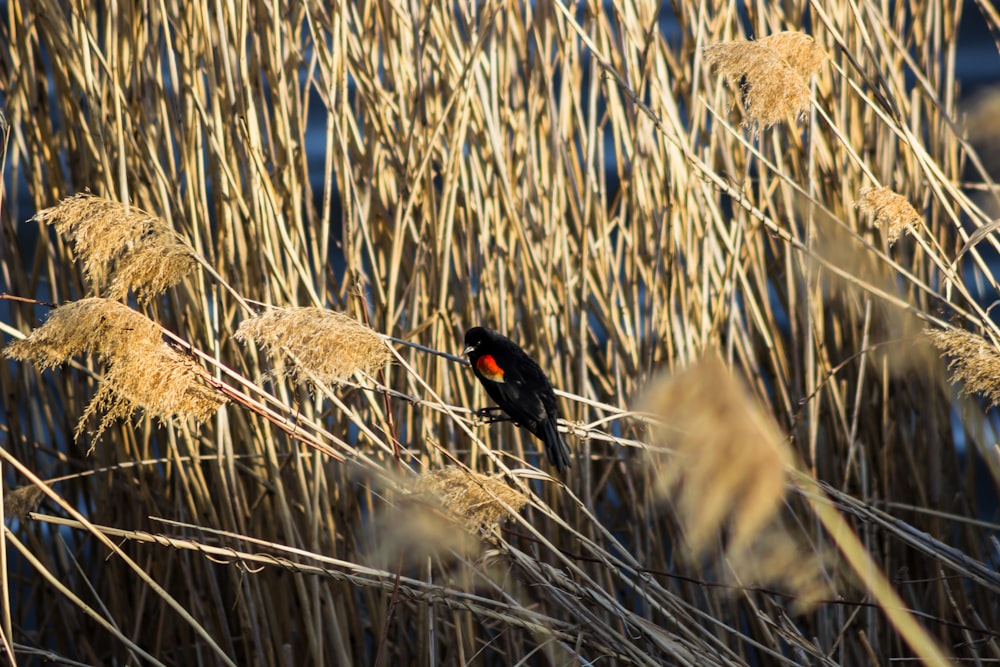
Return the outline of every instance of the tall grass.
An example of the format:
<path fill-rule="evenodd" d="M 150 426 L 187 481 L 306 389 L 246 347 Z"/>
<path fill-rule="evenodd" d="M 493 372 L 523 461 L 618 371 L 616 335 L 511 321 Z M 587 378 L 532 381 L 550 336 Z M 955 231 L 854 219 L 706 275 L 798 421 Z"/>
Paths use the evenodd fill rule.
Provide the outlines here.
<path fill-rule="evenodd" d="M 9 664 L 32 657 L 92 664 L 882 664 L 913 659 L 991 662 L 1000 659 L 995 507 L 986 518 L 976 500 L 996 497 L 1000 473 L 994 426 L 977 394 L 997 395 L 975 353 L 995 364 L 1000 330 L 991 317 L 998 241 L 987 211 L 999 203 L 994 182 L 964 134 L 954 73 L 962 2 L 797 2 L 673 2 L 679 34 L 664 37 L 659 2 L 177 2 L 102 3 L 10 0 L 0 43 L 0 87 L 8 126 L 1 215 L 0 288 L 5 354 L 28 361 L 0 364 L 5 511 L 2 638 Z M 457 355 L 465 328 L 481 324 L 502 330 L 533 353 L 557 388 L 576 464 L 563 478 L 552 478 L 533 438 L 510 424 L 485 425 L 474 412 L 488 401 Z M 209 407 L 190 415 L 157 399 L 183 381 Z M 85 211 L 75 224 L 50 207 L 89 190 Z M 59 368 L 31 342 L 61 332 Z M 82 299 L 107 313 L 96 320 L 70 316 Z M 975 20 L 1000 28 L 992 2 L 981 0 Z M 39 216 L 19 208 L 13 188 L 22 181 Z"/>

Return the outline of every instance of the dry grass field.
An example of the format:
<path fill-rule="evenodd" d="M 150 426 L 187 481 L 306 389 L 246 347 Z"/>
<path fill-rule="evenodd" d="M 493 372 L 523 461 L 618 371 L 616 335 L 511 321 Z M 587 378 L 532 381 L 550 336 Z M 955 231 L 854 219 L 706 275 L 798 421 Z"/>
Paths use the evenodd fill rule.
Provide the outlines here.
<path fill-rule="evenodd" d="M 1000 192 L 989 171 L 990 114 L 967 125 L 954 70 L 961 21 L 985 22 L 998 35 L 1000 12 L 990 1 L 642 1 L 158 1 L 8 0 L 0 34 L 3 170 L 0 221 L 0 433 L 4 527 L 0 541 L 0 655 L 5 664 L 118 665 L 986 665 L 1000 662 L 999 447 L 992 405 L 1000 402 L 1000 328 L 997 321 Z M 480 324 L 505 332 L 535 357 L 555 384 L 574 467 L 557 476 L 533 437 L 509 422 L 487 424 L 478 410 L 490 402 L 460 355 L 464 330 Z"/>

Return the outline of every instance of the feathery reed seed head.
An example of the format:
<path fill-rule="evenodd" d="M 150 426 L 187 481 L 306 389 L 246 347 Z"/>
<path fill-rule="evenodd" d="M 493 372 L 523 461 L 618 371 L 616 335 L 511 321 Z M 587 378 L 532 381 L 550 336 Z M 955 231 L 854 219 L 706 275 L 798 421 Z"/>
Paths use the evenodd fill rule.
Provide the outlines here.
<path fill-rule="evenodd" d="M 825 305 L 829 312 L 853 311 L 860 304 L 871 304 L 871 318 L 867 334 L 869 346 L 865 357 L 872 368 L 895 377 L 905 377 L 913 372 L 925 378 L 929 371 L 937 372 L 937 353 L 923 335 L 926 325 L 906 303 L 919 303 L 919 297 L 911 293 L 899 279 L 898 272 L 882 259 L 877 251 L 865 244 L 863 240 L 839 219 L 827 213 L 814 210 L 811 214 L 816 224 L 812 257 L 806 260 L 822 277 Z M 897 300 L 869 298 L 872 289 L 896 296 Z"/>
<path fill-rule="evenodd" d="M 855 206 L 864 213 L 872 217 L 874 225 L 883 229 L 891 246 L 899 239 L 903 232 L 908 230 L 912 232 L 918 228 L 923 220 L 906 198 L 885 187 L 876 188 L 866 187 L 861 191 L 859 200 L 855 202 Z"/>
<path fill-rule="evenodd" d="M 102 385 L 78 422 L 75 437 L 80 437 L 89 417 L 99 412 L 105 413 L 94 436 L 95 440 L 114 419 L 128 417 L 137 407 L 164 422 L 176 417 L 205 422 L 225 403 L 225 398 L 203 383 L 207 376 L 201 368 L 166 344 L 157 324 L 119 302 L 92 296 L 54 309 L 44 324 L 23 340 L 11 343 L 4 350 L 5 356 L 22 361 L 31 361 L 43 369 L 57 365 L 82 352 L 92 353 L 108 365 Z"/>
<path fill-rule="evenodd" d="M 86 277 L 96 292 L 100 291 L 113 276 L 106 296 L 116 299 L 124 298 L 130 289 L 134 290 L 140 300 L 148 300 L 179 282 L 196 264 L 193 254 L 181 238 L 160 218 L 134 208 L 127 211 L 123 204 L 89 194 L 80 194 L 67 198 L 35 215 L 34 220 L 54 227 L 58 233 L 72 242 L 75 252 L 82 260 Z"/>
<path fill-rule="evenodd" d="M 816 599 L 816 590 L 824 590 L 817 560 L 801 558 L 794 541 L 781 527 L 776 517 L 785 493 L 786 476 L 794 458 L 772 418 L 761 411 L 718 356 L 712 354 L 678 374 L 653 380 L 642 402 L 642 410 L 656 415 L 663 425 L 654 427 L 652 436 L 660 447 L 672 450 L 672 456 L 650 455 L 657 491 L 675 504 L 694 560 L 703 556 L 715 542 L 715 536 L 728 526 L 730 536 L 725 555 L 735 577 L 741 581 L 781 583 L 795 591 L 806 603 Z M 799 564 L 793 571 L 789 566 L 792 561 Z"/>
<path fill-rule="evenodd" d="M 156 324 L 120 302 L 98 297 L 89 297 L 63 305 L 51 311 L 42 326 L 33 330 L 26 339 L 10 343 L 4 350 L 7 357 L 22 361 L 30 361 L 44 369 L 50 368 L 63 363 L 75 355 L 84 352 L 93 353 L 105 360 L 113 358 L 117 353 L 128 350 L 135 345 L 142 347 L 162 342 L 160 331 Z"/>
<path fill-rule="evenodd" d="M 783 31 L 760 38 L 755 43 L 772 49 L 808 83 L 809 79 L 818 72 L 819 68 L 828 56 L 824 49 L 817 44 L 812 36 L 805 33 L 794 31 Z"/>
<path fill-rule="evenodd" d="M 792 458 L 776 425 L 758 408 L 719 358 L 713 354 L 678 374 L 655 381 L 646 392 L 643 409 L 656 415 L 667 426 L 657 429 L 654 437 L 674 453 L 669 462 L 654 456 L 654 470 L 659 477 L 657 487 L 659 492 L 675 500 L 691 546 L 696 555 L 702 553 L 728 518 L 732 520 L 734 548 L 746 544 L 775 513 L 785 493 L 786 469 Z"/>
<path fill-rule="evenodd" d="M 821 552 L 818 556 L 804 552 L 802 548 L 779 522 L 773 522 L 764 528 L 758 536 L 741 552 L 727 554 L 729 569 L 726 574 L 726 580 L 730 585 L 739 586 L 781 584 L 796 596 L 792 606 L 793 613 L 806 613 L 823 599 L 830 596 L 832 587 L 828 576 L 823 573 L 824 566 L 835 559 L 832 552 Z"/>
<path fill-rule="evenodd" d="M 935 346 L 950 357 L 948 365 L 952 382 L 963 384 L 962 392 L 967 395 L 982 394 L 994 405 L 1000 405 L 1000 352 L 994 344 L 982 337 L 967 331 L 951 330 L 928 330 L 927 334 Z"/>
<path fill-rule="evenodd" d="M 766 127 L 787 120 L 789 116 L 802 117 L 808 110 L 811 99 L 808 82 L 826 56 L 810 36 L 800 33 L 784 32 L 755 41 L 736 41 L 714 44 L 704 48 L 705 61 L 733 87 L 741 90 L 741 100 L 745 115 L 744 124 Z"/>
<path fill-rule="evenodd" d="M 9 490 L 4 494 L 4 512 L 6 517 L 15 517 L 22 522 L 28 513 L 35 511 L 44 497 L 44 493 L 41 488 L 32 484 Z"/>
<path fill-rule="evenodd" d="M 391 358 L 391 352 L 383 340 L 367 326 L 344 314 L 319 308 L 299 308 L 275 309 L 243 321 L 235 334 L 236 338 L 244 341 L 250 339 L 262 346 L 275 361 L 280 361 L 286 353 L 290 353 L 296 362 L 314 374 L 320 381 L 334 384 L 344 381 L 357 371 L 371 373 L 387 364 Z"/>
<path fill-rule="evenodd" d="M 512 516 L 509 511 L 519 512 L 527 502 L 526 496 L 506 483 L 500 474 L 493 476 L 467 471 L 455 466 L 450 466 L 440 470 L 428 472 L 421 477 L 417 485 L 417 490 L 429 492 L 439 499 L 444 509 L 460 523 L 472 531 L 487 530 Z"/>

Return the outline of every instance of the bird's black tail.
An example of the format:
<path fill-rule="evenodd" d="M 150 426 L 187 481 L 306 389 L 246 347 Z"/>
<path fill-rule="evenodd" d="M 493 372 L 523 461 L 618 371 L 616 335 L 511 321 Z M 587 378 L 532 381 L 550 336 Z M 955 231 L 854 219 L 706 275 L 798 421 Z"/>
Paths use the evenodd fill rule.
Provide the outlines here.
<path fill-rule="evenodd" d="M 555 418 L 547 420 L 541 424 L 540 436 L 544 443 L 546 454 L 549 461 L 561 473 L 567 468 L 571 467 L 571 452 L 558 430 Z"/>

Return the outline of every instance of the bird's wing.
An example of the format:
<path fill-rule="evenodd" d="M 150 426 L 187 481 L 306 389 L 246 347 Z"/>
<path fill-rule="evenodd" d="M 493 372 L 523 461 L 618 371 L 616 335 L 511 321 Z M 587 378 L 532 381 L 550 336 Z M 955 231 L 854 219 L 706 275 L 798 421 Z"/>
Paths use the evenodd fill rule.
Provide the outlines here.
<path fill-rule="evenodd" d="M 503 382 L 496 382 L 480 373 L 478 368 L 473 368 L 490 397 L 515 421 L 531 430 L 535 429 L 537 423 L 545 420 L 549 416 L 550 411 L 544 396 L 540 395 L 546 392 L 538 392 L 538 387 L 546 386 L 548 382 L 540 368 L 529 359 L 527 364 L 522 358 L 515 363 L 503 363 Z M 553 395 L 552 400 L 554 410 L 555 399 Z"/>
<path fill-rule="evenodd" d="M 539 419 L 547 417 L 556 417 L 558 413 L 558 407 L 555 395 L 551 389 L 551 383 L 542 369 L 529 357 L 525 357 L 528 362 L 517 365 L 517 370 L 509 381 L 520 388 L 527 387 L 532 387 L 543 411 Z"/>

